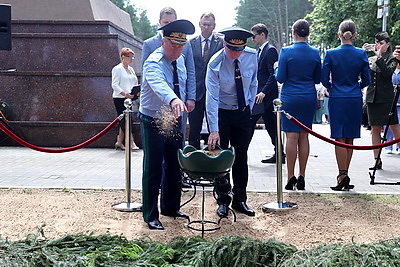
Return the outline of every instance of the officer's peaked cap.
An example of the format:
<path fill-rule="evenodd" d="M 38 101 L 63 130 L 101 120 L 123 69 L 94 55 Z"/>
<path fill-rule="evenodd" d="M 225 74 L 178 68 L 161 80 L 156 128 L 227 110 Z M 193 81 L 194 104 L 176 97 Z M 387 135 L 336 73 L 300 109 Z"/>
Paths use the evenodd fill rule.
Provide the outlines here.
<path fill-rule="evenodd" d="M 239 51 L 243 50 L 245 47 L 247 42 L 247 38 L 252 37 L 254 37 L 252 33 L 246 30 L 239 27 L 229 27 L 219 31 L 219 33 L 224 34 L 224 40 L 227 46 L 230 50 Z"/>
<path fill-rule="evenodd" d="M 175 43 L 181 44 L 185 44 L 187 40 L 186 37 L 187 34 L 193 34 L 195 31 L 195 27 L 190 21 L 182 19 L 180 20 L 176 20 L 169 23 L 158 29 L 159 30 L 163 30 L 163 36 L 168 39 Z"/>

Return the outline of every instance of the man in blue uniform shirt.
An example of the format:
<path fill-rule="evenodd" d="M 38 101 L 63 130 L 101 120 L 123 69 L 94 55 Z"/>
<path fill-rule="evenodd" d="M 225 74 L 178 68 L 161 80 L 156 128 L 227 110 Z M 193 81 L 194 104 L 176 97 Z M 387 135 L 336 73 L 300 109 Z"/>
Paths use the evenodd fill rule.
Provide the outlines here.
<path fill-rule="evenodd" d="M 195 108 L 196 94 L 196 85 L 195 68 L 192 47 L 188 41 L 183 47 L 182 53 L 184 60 L 187 73 L 186 90 L 186 99 L 182 99 L 185 103 L 188 109 L 188 112 L 192 112 Z M 142 68 L 149 55 L 161 46 L 162 35 L 162 31 L 159 31 L 156 35 L 144 41 L 142 51 Z M 160 12 L 159 18 L 159 22 L 160 28 L 171 22 L 177 20 L 177 14 L 175 10 L 171 7 L 164 7 Z M 185 143 L 186 135 L 186 125 L 188 114 L 185 113 L 182 118 L 183 144 Z M 182 181 L 181 185 L 183 189 L 192 187 Z"/>
<path fill-rule="evenodd" d="M 232 27 L 220 31 L 224 36 L 224 47 L 211 58 L 207 68 L 206 81 L 206 108 L 207 116 L 210 128 L 210 135 L 208 141 L 208 147 L 211 151 L 216 145 L 220 145 L 222 149 L 227 149 L 229 144 L 235 148 L 235 160 L 232 167 L 233 189 L 230 183 L 229 173 L 226 177 L 227 181 L 225 185 L 217 186 L 218 202 L 219 206 L 216 213 L 221 217 L 226 217 L 228 214 L 228 208 L 232 200 L 232 208 L 249 216 L 254 216 L 256 212 L 246 205 L 247 198 L 246 190 L 248 179 L 247 151 L 249 143 L 249 130 L 251 119 L 251 110 L 254 104 L 257 91 L 257 71 L 258 67 L 256 50 L 246 47 L 247 38 L 252 37 L 253 34 L 239 27 Z M 232 191 L 233 201 L 229 194 Z"/>
<path fill-rule="evenodd" d="M 188 113 L 188 108 L 183 99 L 187 99 L 186 90 L 187 73 L 182 55 L 183 46 L 187 41 L 186 34 L 193 34 L 195 30 L 193 24 L 186 20 L 176 20 L 160 28 L 163 32 L 162 46 L 149 55 L 143 66 L 143 73 L 139 112 L 141 123 L 143 151 L 144 151 L 142 185 L 143 217 L 150 229 L 164 230 L 163 226 L 159 219 L 158 202 L 159 187 L 161 182 L 161 198 L 160 202 L 161 214 L 167 216 L 189 218 L 186 214 L 180 211 L 180 199 L 181 195 L 180 184 L 180 170 L 177 155 L 178 149 L 182 147 L 182 134 L 181 119 L 183 112 Z"/>
<path fill-rule="evenodd" d="M 195 69 L 194 65 L 193 52 L 190 43 L 186 43 L 183 47 L 182 53 L 184 56 L 185 65 L 187 72 L 187 99 L 186 104 L 188 107 L 190 113 L 194 108 L 196 97 L 196 88 Z M 150 54 L 154 51 L 161 46 L 162 34 L 160 31 L 156 35 L 144 41 L 142 51 L 142 57 L 141 59 L 143 68 L 144 63 Z M 160 12 L 159 24 L 161 28 L 162 27 L 171 22 L 177 20 L 177 15 L 175 10 L 171 7 L 164 7 Z"/>

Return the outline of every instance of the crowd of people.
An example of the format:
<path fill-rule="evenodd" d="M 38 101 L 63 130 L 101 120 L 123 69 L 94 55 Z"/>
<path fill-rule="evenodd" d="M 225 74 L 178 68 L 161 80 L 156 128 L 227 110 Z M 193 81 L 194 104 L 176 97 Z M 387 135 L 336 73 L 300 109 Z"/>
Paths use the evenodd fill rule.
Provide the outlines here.
<path fill-rule="evenodd" d="M 180 210 L 181 186 L 181 174 L 176 152 L 185 145 L 185 140 L 197 149 L 201 149 L 204 120 L 207 126 L 208 138 L 206 144 L 209 151 L 217 148 L 226 149 L 232 146 L 236 149 L 232 172 L 223 177 L 225 182 L 215 187 L 218 206 L 216 212 L 221 218 L 228 217 L 230 205 L 234 210 L 249 216 L 254 216 L 255 212 L 247 203 L 248 164 L 247 153 L 257 122 L 262 118 L 275 150 L 273 155 L 260 161 L 264 163 L 277 163 L 277 124 L 272 101 L 279 96 L 282 101 L 282 108 L 310 129 L 313 123 L 322 123 L 322 116 L 325 115 L 325 123 L 330 123 L 331 139 L 350 145 L 360 136 L 363 106 L 365 101 L 372 130 L 372 144 L 380 144 L 382 128 L 387 123 L 395 139 L 400 137 L 397 110 L 389 124 L 388 118 L 394 97 L 393 83 L 397 83 L 399 74 L 400 46 L 392 53 L 389 35 L 385 31 L 375 35 L 375 45 L 365 44 L 360 48 L 353 47 L 353 40 L 358 36 L 355 23 L 351 20 L 345 20 L 337 27 L 341 46 L 327 51 L 322 62 L 319 50 L 307 44 L 310 33 L 310 24 L 302 18 L 292 25 L 293 44 L 278 51 L 268 40 L 268 28 L 263 24 L 256 24 L 249 30 L 238 27 L 225 28 L 215 33 L 216 19 L 213 13 L 207 12 L 201 15 L 199 22 L 201 34 L 188 41 L 187 36 L 194 33 L 194 26 L 189 20 L 178 20 L 174 8 L 166 7 L 160 11 L 158 34 L 144 42 L 142 54 L 142 74 L 139 109 L 143 154 L 142 199 L 144 220 L 150 229 L 164 230 L 159 214 L 172 217 L 190 218 Z M 287 171 L 286 190 L 305 190 L 306 169 L 310 148 L 307 132 L 283 116 L 281 123 L 286 136 L 286 143 L 281 162 L 286 163 Z M 113 98 L 118 114 L 123 113 L 123 102 L 125 98 L 133 98 L 129 90 L 138 83 L 134 70 L 130 66 L 134 53 L 130 48 L 122 48 L 121 61 L 112 71 Z M 349 171 L 353 149 L 335 146 L 338 174 L 332 190 L 349 190 L 355 187 L 350 182 Z M 165 116 L 172 116 L 174 123 L 170 126 L 173 133 L 167 135 L 159 129 L 160 123 L 167 120 Z M 115 147 L 124 150 L 122 122 Z M 257 46 L 258 50 L 247 47 L 247 42 L 250 37 Z M 377 159 L 372 169 L 382 169 L 382 161 Z M 189 135 L 186 139 L 187 118 L 189 122 Z M 368 58 L 367 51 L 375 54 Z M 294 172 L 298 161 L 298 173 Z M 160 188 L 161 194 L 159 205 L 158 200 Z M 366 87 L 366 98 L 362 97 Z M 378 158 L 376 150 L 373 157 Z"/>

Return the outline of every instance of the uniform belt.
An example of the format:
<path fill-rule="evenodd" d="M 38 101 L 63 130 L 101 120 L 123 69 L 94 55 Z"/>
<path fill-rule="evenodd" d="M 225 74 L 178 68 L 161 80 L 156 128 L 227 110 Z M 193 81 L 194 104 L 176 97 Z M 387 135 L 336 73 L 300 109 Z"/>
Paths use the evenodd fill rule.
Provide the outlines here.
<path fill-rule="evenodd" d="M 237 106 L 228 108 L 219 108 L 219 109 L 227 111 L 237 111 L 244 112 L 248 107 L 249 109 L 249 105 L 246 106 L 241 110 L 238 109 Z"/>

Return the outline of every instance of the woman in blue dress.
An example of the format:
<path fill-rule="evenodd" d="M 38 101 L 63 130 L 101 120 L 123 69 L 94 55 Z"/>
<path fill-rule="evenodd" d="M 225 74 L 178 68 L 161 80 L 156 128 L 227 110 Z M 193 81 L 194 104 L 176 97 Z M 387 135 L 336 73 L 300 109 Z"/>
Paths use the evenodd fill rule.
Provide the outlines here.
<path fill-rule="evenodd" d="M 329 107 L 331 135 L 336 141 L 352 145 L 354 138 L 360 138 L 360 131 L 362 119 L 362 89 L 370 83 L 370 76 L 368 58 L 365 50 L 352 46 L 352 40 L 357 37 L 356 26 L 352 20 L 344 20 L 339 27 L 338 36 L 342 44 L 338 47 L 327 51 L 325 57 L 323 64 L 321 80 L 323 84 L 329 91 Z M 350 180 L 348 172 L 353 152 L 351 149 L 335 146 L 336 159 L 339 172 L 337 179 L 337 185 L 330 189 L 338 191 L 351 189 L 355 186 L 350 185 Z"/>
<path fill-rule="evenodd" d="M 321 61 L 319 51 L 306 43 L 309 35 L 309 24 L 306 20 L 302 19 L 294 23 L 292 29 L 292 35 L 294 40 L 294 44 L 288 47 L 282 48 L 280 54 L 278 62 L 277 77 L 278 82 L 283 84 L 281 92 L 282 110 L 287 112 L 311 129 L 315 110 L 316 112 L 317 99 L 315 85 L 320 83 L 321 65 Z M 304 131 L 285 117 L 282 117 L 282 129 L 286 134 L 286 149 L 288 181 L 285 190 L 293 190 L 296 186 L 298 190 L 305 190 L 305 176 L 306 166 L 309 155 L 309 146 L 308 133 Z M 297 178 L 294 174 L 297 155 L 299 160 L 299 174 Z"/>

